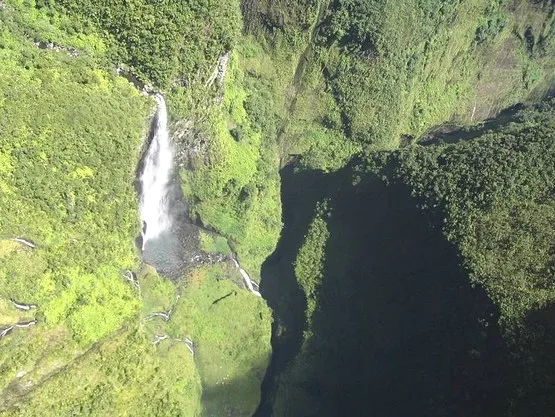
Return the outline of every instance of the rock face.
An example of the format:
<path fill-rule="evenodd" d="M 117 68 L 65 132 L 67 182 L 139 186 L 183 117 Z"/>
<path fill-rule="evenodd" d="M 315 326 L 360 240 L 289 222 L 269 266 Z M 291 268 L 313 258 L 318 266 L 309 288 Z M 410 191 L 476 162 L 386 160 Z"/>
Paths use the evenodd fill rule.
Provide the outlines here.
<path fill-rule="evenodd" d="M 69 47 L 64 47 L 56 44 L 52 42 L 48 42 L 40 41 L 41 42 L 36 42 L 35 45 L 36 46 L 40 49 L 46 49 L 53 50 L 59 52 L 64 52 L 68 54 L 70 56 L 75 57 L 79 56 L 79 53 L 77 49 Z M 1 2 L 0 6 L 2 6 Z"/>
<path fill-rule="evenodd" d="M 195 123 L 191 120 L 179 120 L 170 128 L 173 140 L 177 147 L 176 156 L 176 163 L 181 168 L 193 170 L 201 166 L 206 166 L 209 162 L 209 140 L 195 127 Z"/>
<path fill-rule="evenodd" d="M 230 56 L 230 52 L 226 52 L 226 53 L 220 56 L 217 63 L 216 67 L 206 83 L 206 86 L 212 86 L 215 81 L 217 81 L 218 86 L 222 86 L 224 82 L 225 76 L 227 72 Z"/>

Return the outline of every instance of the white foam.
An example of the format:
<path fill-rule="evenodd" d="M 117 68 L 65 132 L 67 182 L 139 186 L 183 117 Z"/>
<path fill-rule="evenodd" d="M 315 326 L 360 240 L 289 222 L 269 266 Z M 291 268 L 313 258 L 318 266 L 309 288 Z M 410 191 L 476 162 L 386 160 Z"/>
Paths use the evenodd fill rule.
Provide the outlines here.
<path fill-rule="evenodd" d="M 155 132 L 145 158 L 143 171 L 140 178 L 141 184 L 140 218 L 143 223 L 143 249 L 147 241 L 156 237 L 171 227 L 171 221 L 168 198 L 168 188 L 173 168 L 174 152 L 170 142 L 167 124 L 167 108 L 163 96 L 156 94 L 158 105 Z"/>

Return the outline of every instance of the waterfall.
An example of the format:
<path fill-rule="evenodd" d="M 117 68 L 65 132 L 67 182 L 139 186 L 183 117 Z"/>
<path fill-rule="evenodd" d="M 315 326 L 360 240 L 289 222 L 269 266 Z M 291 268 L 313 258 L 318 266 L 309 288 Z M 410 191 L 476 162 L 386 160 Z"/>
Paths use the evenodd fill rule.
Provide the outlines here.
<path fill-rule="evenodd" d="M 174 171 L 174 150 L 169 138 L 166 103 L 162 94 L 154 94 L 158 104 L 157 111 L 152 130 L 152 138 L 142 163 L 143 168 L 139 179 L 141 188 L 139 213 L 142 224 L 142 255 L 145 262 L 155 267 L 158 272 L 164 275 L 179 278 L 186 270 L 188 266 L 198 261 L 202 254 L 197 247 L 198 227 L 189 220 L 180 185 Z M 259 286 L 238 263 L 236 259 L 232 258 L 242 277 L 248 290 L 253 294 L 260 297 Z"/>
<path fill-rule="evenodd" d="M 253 294 L 259 297 L 261 297 L 261 295 L 259 291 L 258 292 L 258 287 L 259 287 L 257 283 L 251 279 L 247 272 L 243 269 L 241 267 L 237 260 L 235 258 L 231 258 L 235 266 L 239 271 L 243 279 L 244 280 L 248 290 Z M 257 287 L 255 290 L 254 286 L 256 286 Z"/>
<path fill-rule="evenodd" d="M 170 184 L 173 167 L 173 160 L 174 156 L 172 147 L 170 143 L 167 125 L 167 111 L 165 101 L 162 95 L 156 93 L 155 97 L 158 103 L 158 107 L 153 137 L 144 160 L 144 167 L 140 179 L 141 186 L 140 209 L 140 217 L 142 224 L 143 251 L 144 250 L 146 242 L 157 237 L 163 232 L 169 229 L 171 224 L 168 190 Z"/>

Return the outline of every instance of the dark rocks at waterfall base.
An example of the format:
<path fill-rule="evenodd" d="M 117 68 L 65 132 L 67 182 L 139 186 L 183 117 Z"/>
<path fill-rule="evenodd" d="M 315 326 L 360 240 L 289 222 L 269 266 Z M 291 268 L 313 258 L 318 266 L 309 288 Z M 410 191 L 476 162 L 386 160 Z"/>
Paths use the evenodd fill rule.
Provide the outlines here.
<path fill-rule="evenodd" d="M 167 191 L 168 204 L 171 209 L 171 228 L 163 232 L 154 239 L 150 239 L 143 245 L 141 235 L 137 239 L 137 246 L 142 249 L 143 261 L 156 269 L 158 273 L 173 280 L 177 280 L 181 278 L 192 269 L 199 266 L 213 264 L 231 260 L 230 256 L 216 253 L 207 253 L 199 249 L 199 242 L 200 232 L 211 233 L 194 224 L 188 214 L 188 207 L 186 203 L 180 185 L 179 180 L 175 175 Z"/>
<path fill-rule="evenodd" d="M 148 241 L 145 245 L 142 253 L 144 262 L 155 267 L 158 273 L 170 279 L 177 280 L 193 268 L 200 266 L 213 264 L 230 260 L 229 255 L 219 254 L 212 254 L 204 252 L 198 249 L 199 227 L 189 223 L 183 223 L 176 226 L 170 230 L 164 232 L 156 238 Z"/>

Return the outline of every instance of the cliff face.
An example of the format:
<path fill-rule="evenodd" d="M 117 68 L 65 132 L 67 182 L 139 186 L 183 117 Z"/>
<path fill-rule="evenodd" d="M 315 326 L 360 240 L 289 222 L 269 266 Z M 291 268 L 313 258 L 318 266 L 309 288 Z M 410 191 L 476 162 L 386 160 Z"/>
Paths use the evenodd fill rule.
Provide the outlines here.
<path fill-rule="evenodd" d="M 256 76 L 258 92 L 267 90 L 272 99 L 282 165 L 293 161 L 297 174 L 293 175 L 287 167 L 281 172 L 284 231 L 277 249 L 262 267 L 262 290 L 274 312 L 279 327 L 274 336 L 274 359 L 265 383 L 265 394 L 258 416 L 272 411 L 277 415 L 337 415 L 348 409 L 350 414 L 402 415 L 410 412 L 397 403 L 409 404 L 420 415 L 503 415 L 512 407 L 505 399 L 514 397 L 519 385 L 503 384 L 504 378 L 532 381 L 519 362 L 497 368 L 496 359 L 513 355 L 502 346 L 512 338 L 501 312 L 503 325 L 499 327 L 499 310 L 507 306 L 498 296 L 470 289 L 470 279 L 460 267 L 460 252 L 468 243 L 458 242 L 454 249 L 441 235 L 441 221 L 421 217 L 414 208 L 423 202 L 409 199 L 409 191 L 398 184 L 393 191 L 371 174 L 341 170 L 353 155 L 410 146 L 444 123 L 451 130 L 495 117 L 500 111 L 518 103 L 539 101 L 548 95 L 553 85 L 553 5 L 549 2 L 410 2 L 374 2 L 338 1 L 297 3 L 289 9 L 278 2 L 243 2 L 243 11 L 249 36 L 264 47 L 256 51 L 264 58 L 256 62 L 246 54 L 242 65 L 248 76 Z M 525 340 L 538 330 L 535 323 L 510 349 L 532 349 Z M 400 380 L 411 381 L 405 369 L 431 378 L 418 389 L 416 381 L 399 384 Z M 513 120 L 510 112 L 485 126 L 498 128 Z M 463 330 L 464 336 L 451 334 L 446 320 Z M 450 302 L 445 305 L 431 295 L 434 291 Z M 434 360 L 448 364 L 450 377 L 444 367 L 435 367 Z M 525 389 L 532 397 L 538 385 L 530 384 Z M 509 227 L 498 212 L 499 228 Z M 418 320 L 429 314 L 429 327 Z M 397 306 L 397 296 L 404 301 L 393 311 L 386 306 Z M 525 398 L 517 408 L 522 411 L 529 402 Z M 420 338 L 424 334 L 430 344 L 428 350 Z M 441 390 L 430 381 L 445 381 Z M 426 172 L 430 179 L 439 174 L 433 170 Z M 418 236 L 427 236 L 426 242 L 416 242 Z M 371 405 L 357 400 L 371 397 Z M 445 264 L 433 257 L 441 253 Z M 499 174 L 509 181 L 512 173 Z M 489 400 L 478 399 L 486 392 Z M 320 170 L 338 172 L 325 175 Z M 411 229 L 422 227 L 412 236 Z M 372 258 L 370 247 L 378 253 Z"/>
<path fill-rule="evenodd" d="M 528 2 L 482 1 L 436 2 L 432 1 L 364 2 L 348 0 L 331 2 L 299 2 L 292 6 L 286 6 L 278 2 L 243 3 L 248 31 L 273 46 L 274 65 L 278 67 L 282 83 L 286 80 L 292 86 L 282 98 L 294 101 L 295 112 L 287 119 L 302 119 L 316 124 L 312 129 L 291 129 L 287 144 L 292 140 L 294 152 L 317 152 L 318 145 L 303 136 L 310 136 L 313 129 L 328 129 L 367 147 L 384 148 L 399 146 L 403 138 L 414 141 L 429 128 L 443 122 L 469 123 L 493 117 L 501 110 L 522 101 L 539 99 L 547 93 L 552 83 L 553 28 L 552 5 L 548 3 Z M 286 55 L 302 69 L 300 73 L 284 66 L 279 58 Z M 318 30 L 311 37 L 313 27 Z M 304 54 L 309 45 L 310 53 Z"/>
<path fill-rule="evenodd" d="M 553 403 L 549 379 L 554 365 L 547 352 L 554 339 L 552 316 L 555 290 L 551 277 L 554 207 L 552 191 L 555 182 L 554 115 L 553 101 L 534 108 L 528 108 L 490 122 L 487 126 L 457 132 L 465 139 L 450 145 L 412 146 L 397 151 L 376 153 L 332 174 L 287 170 L 283 172 L 284 231 L 282 244 L 264 266 L 262 286 L 279 323 L 287 328 L 274 336 L 274 361 L 266 380 L 264 400 L 258 414 L 331 416 L 340 414 L 389 416 L 404 415 L 502 416 L 512 413 L 529 416 L 546 413 Z"/>

